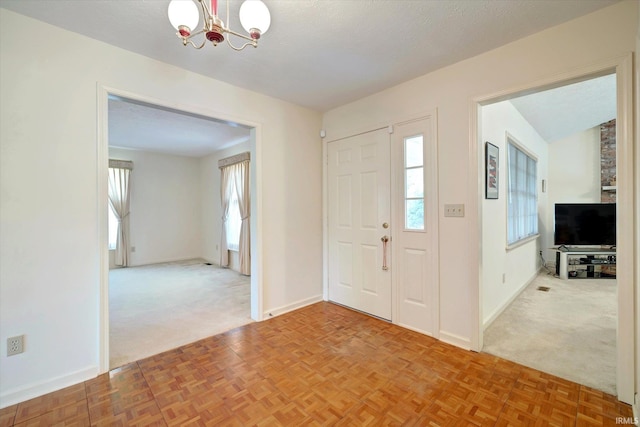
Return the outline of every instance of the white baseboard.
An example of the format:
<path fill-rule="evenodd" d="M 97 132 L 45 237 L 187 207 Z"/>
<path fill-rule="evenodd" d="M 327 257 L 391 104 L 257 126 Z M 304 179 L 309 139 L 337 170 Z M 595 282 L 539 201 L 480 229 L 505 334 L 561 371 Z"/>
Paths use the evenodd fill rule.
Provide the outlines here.
<path fill-rule="evenodd" d="M 392 322 L 393 323 L 405 329 L 407 329 L 424 335 L 437 339 L 439 338 L 432 332 L 427 331 L 408 325 L 402 323 L 398 323 Z"/>
<path fill-rule="evenodd" d="M 545 267 L 540 267 L 538 271 L 521 286 L 510 298 L 493 312 L 483 323 L 483 330 L 486 330 L 500 315 L 527 287 L 528 285 L 532 283 L 543 269 Z"/>
<path fill-rule="evenodd" d="M 27 400 L 71 386 L 96 377 L 99 372 L 98 366 L 91 366 L 84 369 L 62 376 L 50 379 L 46 381 L 28 385 L 17 389 L 7 391 L 0 396 L 0 408 L 4 408 L 16 404 L 23 402 Z"/>
<path fill-rule="evenodd" d="M 209 263 L 215 266 L 220 266 L 219 260 L 213 260 L 206 258 L 201 258 L 207 263 Z"/>
<path fill-rule="evenodd" d="M 270 318 L 278 316 L 301 308 L 324 300 L 323 299 L 321 294 L 302 300 L 298 301 L 288 305 L 268 310 L 263 313 L 263 319 L 266 320 Z"/>
<path fill-rule="evenodd" d="M 156 264 L 178 263 L 188 261 L 204 261 L 209 262 L 205 258 L 198 256 L 191 257 L 172 259 L 148 260 L 144 262 L 132 263 L 127 267 L 140 267 L 158 265 Z"/>
<path fill-rule="evenodd" d="M 471 343 L 469 339 L 458 335 L 446 332 L 441 330 L 439 334 L 439 340 L 448 344 L 450 344 L 465 350 L 471 350 Z"/>

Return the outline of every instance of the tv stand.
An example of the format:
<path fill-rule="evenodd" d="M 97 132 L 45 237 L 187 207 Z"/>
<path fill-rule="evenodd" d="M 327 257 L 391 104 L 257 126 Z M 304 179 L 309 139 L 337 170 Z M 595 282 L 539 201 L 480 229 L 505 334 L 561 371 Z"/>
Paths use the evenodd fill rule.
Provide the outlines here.
<path fill-rule="evenodd" d="M 562 279 L 587 278 L 616 278 L 616 249 L 586 248 L 573 248 L 562 245 L 556 249 L 556 274 Z"/>

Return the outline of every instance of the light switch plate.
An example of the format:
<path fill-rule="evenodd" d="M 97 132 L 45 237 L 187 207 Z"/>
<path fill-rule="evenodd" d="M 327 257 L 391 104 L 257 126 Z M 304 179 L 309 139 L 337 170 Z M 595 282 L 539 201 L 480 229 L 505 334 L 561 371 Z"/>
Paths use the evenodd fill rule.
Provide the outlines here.
<path fill-rule="evenodd" d="M 464 217 L 464 204 L 445 204 L 444 207 L 444 216 L 447 217 Z"/>

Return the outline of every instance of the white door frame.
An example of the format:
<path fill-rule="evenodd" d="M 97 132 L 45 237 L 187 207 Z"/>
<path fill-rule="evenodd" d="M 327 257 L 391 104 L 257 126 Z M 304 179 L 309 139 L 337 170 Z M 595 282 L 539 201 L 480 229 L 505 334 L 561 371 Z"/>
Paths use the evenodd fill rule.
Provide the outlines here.
<path fill-rule="evenodd" d="M 97 87 L 97 148 L 96 152 L 97 170 L 97 220 L 99 251 L 99 339 L 98 343 L 99 363 L 99 373 L 109 372 L 109 299 L 108 278 L 109 272 L 108 225 L 108 161 L 109 157 L 108 116 L 108 104 L 109 94 L 171 109 L 247 126 L 251 128 L 251 137 L 255 142 L 255 159 L 250 159 L 255 165 L 255 194 L 252 194 L 252 204 L 255 208 L 255 215 L 252 215 L 251 230 L 251 318 L 256 321 L 263 320 L 263 307 L 262 214 L 262 135 L 262 125 L 243 118 L 233 117 L 228 114 L 209 110 L 203 107 L 173 102 L 114 88 L 98 82 Z"/>
<path fill-rule="evenodd" d="M 394 131 L 394 126 L 424 119 L 431 118 L 436 157 L 438 152 L 438 117 L 436 108 L 432 108 L 409 115 L 398 117 L 383 123 L 375 123 L 359 128 L 343 130 L 335 135 L 328 135 L 324 129 L 319 132 L 322 139 L 322 190 L 323 246 L 323 277 L 322 281 L 323 287 L 323 301 L 329 301 L 329 281 L 328 206 L 328 144 L 346 138 L 386 128 L 391 136 Z M 435 253 L 437 270 L 434 275 L 438 278 L 434 295 L 436 301 L 434 317 L 434 337 L 439 339 L 439 318 L 440 310 L 439 289 L 440 285 L 439 276 L 439 241 L 436 255 Z M 397 324 L 397 287 L 394 279 L 392 263 L 392 310 L 391 323 Z M 394 177 L 395 167 L 392 161 L 393 154 L 390 159 L 391 165 L 391 201 L 393 205 L 393 188 L 397 183 Z M 436 179 L 436 201 L 439 210 L 439 185 Z M 392 208 L 391 223 L 395 222 L 394 213 Z M 391 260 L 393 264 L 393 245 L 391 245 Z M 436 219 L 439 229 L 439 215 Z M 395 226 L 391 234 L 393 240 Z M 436 170 L 439 166 L 439 162 L 436 162 Z"/>
<path fill-rule="evenodd" d="M 617 206 L 618 216 L 617 251 L 618 315 L 617 340 L 617 394 L 621 401 L 632 404 L 634 399 L 635 321 L 634 313 L 635 307 L 634 293 L 637 286 L 635 264 L 638 258 L 634 251 L 634 232 L 637 234 L 634 205 L 633 106 L 633 66 L 632 53 L 581 69 L 503 91 L 474 98 L 470 106 L 470 137 L 469 141 L 470 171 L 469 192 L 478 196 L 469 199 L 471 211 L 477 212 L 478 220 L 476 227 L 470 228 L 470 246 L 477 248 L 477 262 L 469 265 L 472 269 L 470 276 L 476 278 L 478 284 L 472 288 L 472 297 L 477 303 L 474 307 L 473 319 L 476 323 L 472 330 L 471 348 L 476 351 L 480 351 L 483 345 L 482 280 L 482 230 L 483 170 L 480 119 L 481 106 L 508 99 L 516 95 L 540 91 L 615 72 L 617 92 Z"/>

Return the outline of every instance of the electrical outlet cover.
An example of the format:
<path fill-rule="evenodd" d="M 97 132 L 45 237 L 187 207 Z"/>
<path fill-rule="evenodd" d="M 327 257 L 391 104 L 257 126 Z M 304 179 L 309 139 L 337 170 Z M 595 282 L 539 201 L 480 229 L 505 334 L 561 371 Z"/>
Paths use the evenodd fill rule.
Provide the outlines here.
<path fill-rule="evenodd" d="M 7 356 L 10 356 L 22 353 L 24 350 L 24 334 L 19 336 L 11 337 L 7 339 Z"/>

